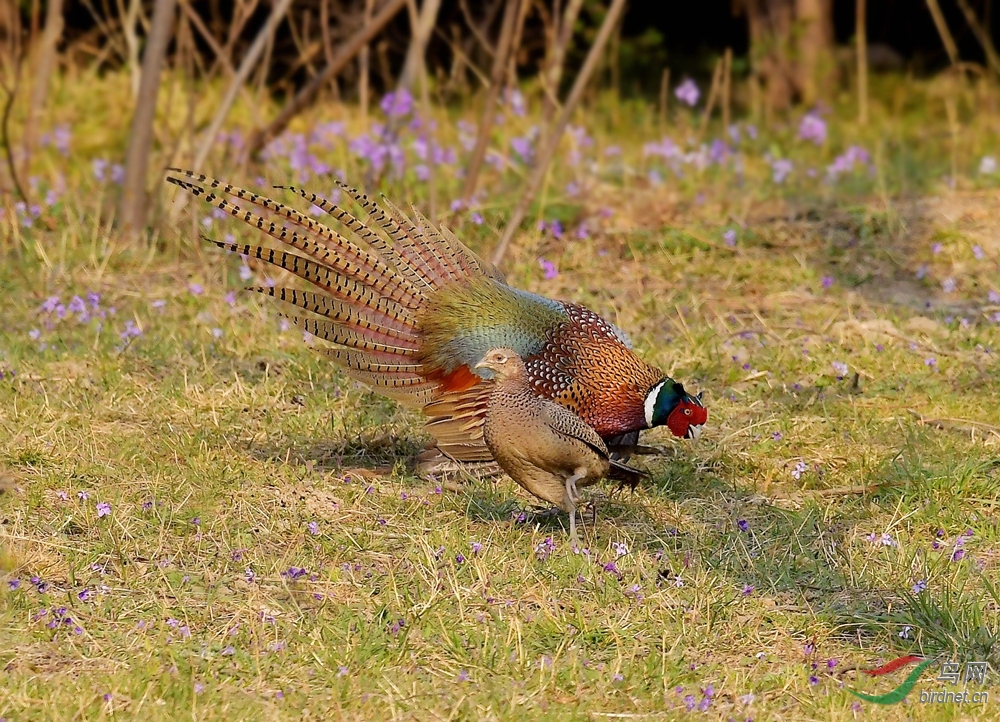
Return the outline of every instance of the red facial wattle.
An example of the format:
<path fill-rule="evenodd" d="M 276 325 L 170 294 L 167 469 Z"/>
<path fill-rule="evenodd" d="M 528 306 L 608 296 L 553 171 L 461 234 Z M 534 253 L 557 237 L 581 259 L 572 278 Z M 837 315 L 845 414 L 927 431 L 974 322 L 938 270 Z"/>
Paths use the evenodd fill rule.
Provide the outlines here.
<path fill-rule="evenodd" d="M 702 426 L 707 420 L 707 409 L 697 404 L 681 400 L 668 416 L 666 425 L 675 436 L 682 438 L 687 437 L 691 426 Z"/>

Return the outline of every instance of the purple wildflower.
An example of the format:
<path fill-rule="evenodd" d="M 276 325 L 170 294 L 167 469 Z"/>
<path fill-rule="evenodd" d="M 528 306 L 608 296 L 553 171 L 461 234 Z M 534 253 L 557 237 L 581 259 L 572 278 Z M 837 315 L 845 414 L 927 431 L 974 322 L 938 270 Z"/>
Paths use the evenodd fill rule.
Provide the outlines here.
<path fill-rule="evenodd" d="M 142 330 L 131 320 L 127 320 L 125 324 L 125 329 L 119 333 L 120 337 L 125 341 L 142 335 Z"/>
<path fill-rule="evenodd" d="M 696 105 L 700 96 L 700 92 L 697 86 L 691 78 L 686 78 L 675 90 L 675 96 L 677 99 L 691 107 Z"/>
<path fill-rule="evenodd" d="M 726 245 L 733 248 L 736 244 L 737 238 L 736 230 L 730 229 L 723 233 L 723 238 Z"/>
<path fill-rule="evenodd" d="M 810 112 L 803 117 L 800 123 L 799 130 L 799 138 L 806 141 L 811 141 L 817 146 L 821 145 L 825 142 L 827 135 L 827 127 L 825 122 L 816 112 Z"/>
<path fill-rule="evenodd" d="M 610 561 L 603 565 L 602 569 L 607 573 L 612 574 L 620 581 L 624 577 L 614 561 Z"/>
<path fill-rule="evenodd" d="M 792 171 L 794 166 L 791 160 L 785 159 L 776 159 L 771 162 L 772 174 L 772 179 L 774 183 L 779 184 L 783 183 L 786 178 Z"/>
<path fill-rule="evenodd" d="M 833 163 L 827 167 L 827 177 L 831 182 L 836 180 L 840 175 L 851 172 L 854 168 L 856 164 L 867 164 L 870 160 L 870 156 L 867 151 L 859 146 L 851 146 L 841 155 L 834 159 Z"/>
<path fill-rule="evenodd" d="M 711 705 L 714 694 L 714 688 L 712 684 L 709 684 L 702 692 L 703 696 L 702 700 L 698 703 L 697 708 L 700 711 L 707 711 Z"/>
<path fill-rule="evenodd" d="M 527 136 L 511 138 L 510 142 L 511 148 L 524 164 L 529 164 L 534 160 L 533 137 L 529 135 Z"/>
<path fill-rule="evenodd" d="M 318 522 L 312 521 L 307 524 L 308 531 L 311 535 L 315 536 L 319 534 L 319 527 Z"/>
<path fill-rule="evenodd" d="M 111 514 L 111 504 L 107 502 L 97 502 L 96 509 L 98 518 L 107 516 Z"/>
<path fill-rule="evenodd" d="M 538 544 L 535 549 L 535 554 L 539 561 L 546 561 L 552 553 L 556 550 L 556 546 L 551 535 Z"/>
<path fill-rule="evenodd" d="M 750 527 L 749 522 L 745 519 L 738 519 L 737 524 L 738 528 L 743 532 L 748 532 Z"/>
<path fill-rule="evenodd" d="M 387 93 L 382 99 L 380 103 L 380 107 L 384 114 L 391 118 L 401 118 L 407 116 L 412 112 L 413 106 L 413 99 L 411 95 L 404 87 L 394 92 Z"/>
<path fill-rule="evenodd" d="M 558 276 L 558 271 L 554 263 L 543 258 L 538 258 L 539 262 L 543 270 L 543 275 L 546 280 L 552 280 Z"/>
<path fill-rule="evenodd" d="M 920 593 L 926 590 L 927 586 L 927 580 L 918 580 L 912 587 L 912 591 L 915 595 Z"/>

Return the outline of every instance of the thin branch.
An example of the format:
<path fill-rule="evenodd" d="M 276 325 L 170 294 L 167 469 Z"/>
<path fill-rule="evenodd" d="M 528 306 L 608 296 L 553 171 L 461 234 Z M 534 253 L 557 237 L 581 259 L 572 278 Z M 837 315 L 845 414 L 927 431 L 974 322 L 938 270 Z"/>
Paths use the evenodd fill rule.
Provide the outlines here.
<path fill-rule="evenodd" d="M 467 25 L 486 53 L 491 57 L 495 56 L 496 51 L 489 42 L 482 29 L 476 24 L 468 7 L 467 0 L 460 0 L 459 5 Z M 495 17 L 495 11 L 488 16 L 483 25 L 488 28 Z"/>
<path fill-rule="evenodd" d="M 217 62 L 221 64 L 231 78 L 235 72 L 230 57 L 225 51 L 205 25 L 201 17 L 190 5 L 189 0 L 180 0 L 180 5 L 187 18 L 205 41 L 214 54 Z"/>
<path fill-rule="evenodd" d="M 200 168 L 215 142 L 222 125 L 237 97 L 256 65 L 268 42 L 273 36 L 291 4 L 291 0 L 279 0 L 274 6 L 264 25 L 259 31 L 235 73 L 226 92 L 210 124 L 194 157 L 193 168 Z M 180 198 L 188 198 L 186 193 Z"/>
<path fill-rule="evenodd" d="M 2 133 L 2 144 L 4 148 L 12 183 L 16 193 L 24 202 L 28 203 L 28 198 L 20 182 L 10 139 L 9 125 L 13 107 L 19 89 L 24 55 L 21 46 L 21 39 L 20 16 L 18 8 L 13 6 L 13 21 L 11 29 L 11 50 L 14 62 L 13 82 L 10 87 L 4 86 L 7 97 L 0 126 Z"/>
<path fill-rule="evenodd" d="M 519 0 L 508 0 L 503 17 L 500 34 L 494 59 L 489 85 L 482 110 L 476 142 L 468 166 L 461 199 L 467 203 L 475 191 L 479 173 L 485 157 L 494 118 L 494 109 L 502 87 L 507 70 L 507 57 L 509 53 L 520 2 Z"/>
<path fill-rule="evenodd" d="M 723 70 L 724 58 L 720 58 L 716 63 L 713 73 L 712 80 L 698 136 L 699 143 L 704 138 L 719 92 Z"/>
<path fill-rule="evenodd" d="M 722 86 L 722 95 L 723 133 L 728 132 L 731 120 L 731 92 L 732 70 L 732 49 L 727 47 L 724 54 Z"/>
<path fill-rule="evenodd" d="M 856 42 L 858 89 L 859 124 L 863 126 L 868 123 L 868 77 L 866 0 L 856 0 Z"/>
<path fill-rule="evenodd" d="M 989 33 L 983 25 L 979 21 L 974 10 L 967 0 L 957 0 L 959 6 L 965 16 L 966 20 L 977 39 L 984 50 L 988 63 L 993 71 L 1000 75 L 1000 59 L 994 46 Z"/>
<path fill-rule="evenodd" d="M 309 105 L 321 88 L 349 62 L 359 51 L 367 43 L 405 6 L 407 0 L 389 0 L 368 26 L 352 36 L 338 51 L 333 62 L 329 64 L 303 87 L 268 126 L 254 133 L 248 144 L 248 155 L 256 155 L 270 140 L 281 132 L 296 115 Z"/>
<path fill-rule="evenodd" d="M 519 228 L 548 171 L 562 136 L 575 109 L 581 100 L 591 76 L 598 64 L 604 49 L 624 9 L 625 0 L 613 0 L 597 35 L 552 131 L 548 136 L 548 141 L 542 148 L 528 183 L 516 208 L 492 257 L 493 263 L 498 266 L 502 261 L 513 237 Z"/>
<path fill-rule="evenodd" d="M 558 108 L 559 87 L 563 72 L 566 53 L 573 35 L 575 25 L 583 4 L 583 0 L 570 0 L 565 7 L 561 20 L 556 15 L 558 25 L 555 41 L 545 68 L 541 76 L 541 84 L 544 92 L 543 103 L 543 124 L 548 125 Z"/>
<path fill-rule="evenodd" d="M 937 0 L 926 0 L 927 5 L 952 65 L 957 65 L 959 62 L 959 56 L 957 46 L 953 37 L 948 27 L 942 11 Z"/>

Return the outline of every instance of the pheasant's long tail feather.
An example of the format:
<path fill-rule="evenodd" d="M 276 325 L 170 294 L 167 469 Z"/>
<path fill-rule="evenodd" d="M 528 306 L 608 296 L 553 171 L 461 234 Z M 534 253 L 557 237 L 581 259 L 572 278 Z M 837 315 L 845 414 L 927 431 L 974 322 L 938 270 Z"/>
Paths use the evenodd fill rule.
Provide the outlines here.
<path fill-rule="evenodd" d="M 365 308 L 381 315 L 388 321 L 412 326 L 416 320 L 415 310 L 410 308 L 379 294 L 356 277 L 345 276 L 328 267 L 298 255 L 269 248 L 246 244 L 226 243 L 205 238 L 210 242 L 223 249 L 259 260 L 282 269 L 318 287 L 327 295 L 335 299 Z"/>
<path fill-rule="evenodd" d="M 406 357 L 414 357 L 419 351 L 417 346 L 401 346 L 376 340 L 374 334 L 327 321 L 284 314 L 292 323 L 310 334 L 326 341 L 362 351 L 368 352 L 373 356 L 389 361 L 394 360 L 401 356 Z"/>
<path fill-rule="evenodd" d="M 364 279 L 373 289 L 403 302 L 416 303 L 420 297 L 419 290 L 393 270 L 381 257 L 358 246 L 326 226 L 303 216 L 295 210 L 240 187 L 188 171 L 181 171 L 193 178 L 209 183 L 210 187 L 224 194 L 236 197 L 250 204 L 283 216 L 286 220 L 281 226 L 251 211 L 244 211 L 241 207 L 194 183 L 167 176 L 168 181 L 184 189 L 225 213 L 236 217 L 282 243 L 305 253 L 318 261 L 347 275 Z M 295 228 L 302 229 L 300 234 Z"/>
<path fill-rule="evenodd" d="M 354 306 L 325 295 L 295 289 L 275 287 L 248 287 L 248 289 L 275 298 L 288 304 L 302 308 L 315 314 L 326 318 L 339 325 L 355 329 L 362 332 L 372 340 L 389 344 L 395 344 L 408 348 L 419 348 L 419 334 L 412 324 L 391 318 L 385 314 L 373 311 L 363 306 Z"/>
<path fill-rule="evenodd" d="M 307 199 L 347 228 L 366 244 L 373 248 L 383 259 L 390 259 L 395 268 L 409 283 L 425 292 L 435 289 L 435 276 L 429 269 L 415 263 L 411 255 L 401 253 L 394 244 L 390 243 L 349 212 L 337 205 L 312 193 L 294 186 L 276 186 L 276 188 L 292 191 Z M 358 191 L 342 183 L 337 184 L 350 195 L 356 198 L 366 213 L 380 212 L 384 216 L 378 207 Z M 371 215 L 372 220 L 377 222 L 375 216 Z"/>
<path fill-rule="evenodd" d="M 273 265 L 311 284 L 311 290 L 263 286 L 250 289 L 309 312 L 287 316 L 296 326 L 332 345 L 322 350 L 350 376 L 405 404 L 423 406 L 437 400 L 449 401 L 450 389 L 468 388 L 474 398 L 482 381 L 462 366 L 443 375 L 427 364 L 426 312 L 436 305 L 436 293 L 444 287 L 488 278 L 504 282 L 498 271 L 467 248 L 448 229 L 436 229 L 414 208 L 414 221 L 388 200 L 378 204 L 351 186 L 338 182 L 339 189 L 364 211 L 364 222 L 340 206 L 298 187 L 286 187 L 331 216 L 344 235 L 288 206 L 226 182 L 180 169 L 170 169 L 178 175 L 166 179 L 226 214 L 238 218 L 280 244 L 281 248 L 207 240 L 223 249 Z M 441 418 L 442 408 L 432 412 L 432 432 L 442 434 L 446 448 L 456 449 L 456 458 L 480 459 L 486 447 L 482 442 L 482 411 L 473 397 L 470 406 L 450 410 L 448 419 Z"/>

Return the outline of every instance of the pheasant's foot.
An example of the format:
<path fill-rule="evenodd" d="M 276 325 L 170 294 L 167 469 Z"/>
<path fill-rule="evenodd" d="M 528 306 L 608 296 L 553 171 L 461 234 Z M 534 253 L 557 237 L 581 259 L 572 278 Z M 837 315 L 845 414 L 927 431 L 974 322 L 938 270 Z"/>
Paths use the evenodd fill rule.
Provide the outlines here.
<path fill-rule="evenodd" d="M 565 486 L 565 502 L 569 514 L 570 522 L 570 543 L 574 546 L 579 546 L 579 538 L 576 531 L 576 504 L 579 499 L 579 494 L 575 483 L 580 479 L 584 478 L 586 474 L 586 469 L 578 469 L 575 474 L 566 479 Z"/>
<path fill-rule="evenodd" d="M 576 527 L 576 512 L 575 507 L 570 509 L 569 513 L 570 525 L 570 531 L 569 540 L 572 549 L 580 546 L 580 540 L 577 534 Z"/>

